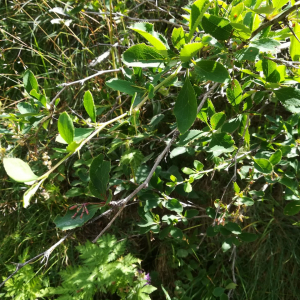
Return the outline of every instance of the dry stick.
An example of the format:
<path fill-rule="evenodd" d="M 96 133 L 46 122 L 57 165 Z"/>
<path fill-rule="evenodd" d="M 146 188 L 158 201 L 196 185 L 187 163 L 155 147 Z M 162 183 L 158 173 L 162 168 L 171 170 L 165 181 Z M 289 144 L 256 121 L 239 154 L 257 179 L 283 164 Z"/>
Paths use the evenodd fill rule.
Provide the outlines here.
<path fill-rule="evenodd" d="M 130 200 L 139 192 L 143 189 L 147 187 L 157 167 L 163 158 L 169 150 L 171 146 L 178 136 L 180 131 L 176 131 L 173 136 L 171 140 L 162 152 L 157 158 L 154 165 L 151 170 L 146 179 L 143 183 L 128 196 L 123 200 L 123 204 L 121 208 L 107 225 L 93 241 L 94 244 L 111 226 L 115 220 L 120 214 L 123 210 L 128 202 Z"/>
<path fill-rule="evenodd" d="M 32 258 L 27 261 L 23 263 L 14 263 L 16 266 L 16 270 L 10 275 L 0 284 L 0 288 L 11 278 L 22 268 L 26 265 L 32 262 L 33 262 L 42 256 L 44 256 L 43 261 L 42 259 L 41 264 L 46 258 L 46 264 L 48 261 L 48 259 L 53 250 L 58 246 L 67 238 L 72 234 L 73 234 L 74 231 L 70 231 L 68 234 L 61 239 L 55 244 L 45 251 Z"/>
<path fill-rule="evenodd" d="M 118 72 L 122 71 L 122 68 L 117 69 L 109 70 L 100 71 L 92 75 L 80 80 L 72 82 L 59 84 L 58 86 L 63 86 L 65 87 L 77 84 L 79 83 L 83 85 L 84 82 L 90 79 L 103 74 L 109 73 Z"/>
<path fill-rule="evenodd" d="M 188 29 L 189 28 L 187 25 L 183 24 L 177 24 L 175 23 L 161 18 L 157 19 L 145 19 L 135 18 L 124 15 L 120 13 L 112 13 L 112 15 L 121 17 L 126 18 L 133 21 L 146 22 L 161 22 L 172 25 L 175 27 L 181 27 L 181 26 Z M 88 12 L 84 12 L 88 14 L 103 15 L 107 15 L 111 13 L 107 13 L 103 12 L 101 13 L 86 11 Z"/>
<path fill-rule="evenodd" d="M 219 86 L 220 83 L 216 83 L 203 95 L 202 96 L 203 98 L 197 109 L 197 114 L 199 113 L 206 101 L 209 96 L 215 88 Z"/>
<path fill-rule="evenodd" d="M 275 24 L 284 19 L 291 13 L 296 10 L 300 7 L 300 1 L 299 1 L 294 4 L 294 5 L 284 12 L 273 19 L 265 23 L 264 23 L 258 28 L 253 32 L 249 40 L 250 40 L 254 37 L 261 31 L 270 26 Z"/>
<path fill-rule="evenodd" d="M 299 69 L 299 67 L 294 65 L 295 64 L 300 64 L 300 62 L 291 61 L 287 61 L 280 59 L 272 58 L 265 56 L 264 57 L 264 58 L 274 62 L 282 64 L 287 66 L 288 67 Z"/>

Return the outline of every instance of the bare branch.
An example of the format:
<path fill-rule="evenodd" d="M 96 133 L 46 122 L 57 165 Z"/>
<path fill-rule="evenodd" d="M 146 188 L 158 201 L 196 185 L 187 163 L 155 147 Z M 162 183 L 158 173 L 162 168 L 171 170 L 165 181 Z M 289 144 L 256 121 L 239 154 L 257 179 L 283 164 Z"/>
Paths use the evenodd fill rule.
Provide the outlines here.
<path fill-rule="evenodd" d="M 262 24 L 262 25 L 253 32 L 249 40 L 250 40 L 253 38 L 260 32 L 266 28 L 279 22 L 283 20 L 291 13 L 296 10 L 300 7 L 300 1 L 298 1 L 292 6 L 281 14 L 278 15 L 278 16 L 271 20 Z"/>
<path fill-rule="evenodd" d="M 89 80 L 93 78 L 101 75 L 104 74 L 116 72 L 119 72 L 123 69 L 121 68 L 117 69 L 109 70 L 100 71 L 92 75 L 80 80 L 72 82 L 59 84 L 58 86 L 65 86 L 63 87 L 74 85 L 80 83 L 82 86 L 84 83 L 84 82 Z"/>
<path fill-rule="evenodd" d="M 300 62 L 287 61 L 280 59 L 272 58 L 265 56 L 264 57 L 264 58 L 274 62 L 282 64 L 287 66 L 288 67 L 299 69 L 299 67 L 294 65 L 296 64 L 300 64 Z"/>

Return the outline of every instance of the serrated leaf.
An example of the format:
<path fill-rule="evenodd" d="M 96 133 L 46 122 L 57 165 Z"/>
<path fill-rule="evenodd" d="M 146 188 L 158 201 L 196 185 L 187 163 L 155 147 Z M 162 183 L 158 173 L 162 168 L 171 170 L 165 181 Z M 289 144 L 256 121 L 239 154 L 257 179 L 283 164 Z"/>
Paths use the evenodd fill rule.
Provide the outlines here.
<path fill-rule="evenodd" d="M 183 210 L 183 208 L 181 204 L 178 200 L 173 198 L 174 199 L 169 199 L 165 204 L 165 208 L 169 209 L 169 210 L 177 212 L 179 215 Z"/>
<path fill-rule="evenodd" d="M 293 201 L 289 201 L 289 203 L 285 206 L 284 210 L 284 214 L 287 215 L 291 216 L 296 214 L 300 212 L 300 201 L 295 200 Z"/>
<path fill-rule="evenodd" d="M 28 164 L 22 160 L 18 158 L 3 158 L 3 163 L 5 170 L 9 177 L 18 182 L 31 182 L 37 180 L 39 177 L 35 175 Z"/>
<path fill-rule="evenodd" d="M 97 192 L 95 196 L 100 198 L 101 199 L 106 200 L 106 193 L 108 181 L 109 181 L 110 163 L 109 161 L 104 161 L 104 156 L 105 155 L 101 154 L 96 157 L 93 160 L 90 167 L 90 171 L 89 173 L 91 182 L 93 186 L 91 191 L 93 194 L 93 188 L 97 190 Z"/>
<path fill-rule="evenodd" d="M 122 58 L 123 62 L 128 66 L 135 67 L 143 67 L 141 68 L 150 67 L 163 67 L 163 64 L 165 60 L 163 56 L 153 47 L 147 46 L 146 44 L 142 43 L 143 44 L 138 44 L 131 47 L 123 53 Z"/>
<path fill-rule="evenodd" d="M 210 120 L 211 127 L 215 130 L 216 130 L 222 126 L 226 119 L 226 117 L 225 113 L 221 112 L 219 113 L 217 113 L 212 116 Z"/>
<path fill-rule="evenodd" d="M 290 44 L 290 55 L 293 61 L 300 61 L 300 44 L 298 40 L 296 39 L 294 35 L 293 34 L 290 38 L 291 43 Z M 299 22 L 295 21 L 295 25 L 293 29 L 294 31 L 299 40 L 300 38 L 300 26 Z"/>
<path fill-rule="evenodd" d="M 209 80 L 221 83 L 224 83 L 230 79 L 229 73 L 228 72 L 226 68 L 221 64 L 217 62 L 213 61 L 204 61 L 204 60 L 196 63 L 195 71 L 197 75 L 198 75 L 205 80 Z"/>
<path fill-rule="evenodd" d="M 241 103 L 243 99 L 242 94 L 242 89 L 238 81 L 236 80 L 237 79 L 233 80 L 230 86 L 230 87 L 227 88 L 226 92 L 227 98 L 229 102 L 232 106 L 236 106 L 240 104 Z"/>
<path fill-rule="evenodd" d="M 182 62 L 189 62 L 192 57 L 196 54 L 197 54 L 199 50 L 203 47 L 203 44 L 201 43 L 193 43 L 189 44 L 185 44 L 181 50 L 180 53 L 180 58 Z"/>
<path fill-rule="evenodd" d="M 162 35 L 154 31 L 154 27 L 153 24 L 148 23 L 144 22 L 146 23 L 136 23 L 131 27 L 129 28 L 139 33 L 140 34 L 162 54 L 167 57 L 167 51 L 169 48 L 166 38 Z"/>
<path fill-rule="evenodd" d="M 26 90 L 29 95 L 31 91 L 31 90 L 35 89 L 38 93 L 38 83 L 33 73 L 28 69 L 27 69 L 24 74 L 23 77 L 23 81 L 25 89 Z"/>
<path fill-rule="evenodd" d="M 216 157 L 223 153 L 232 152 L 234 151 L 234 141 L 230 135 L 226 133 L 216 133 L 212 135 L 212 139 L 209 145 L 209 150 L 206 151 L 209 152 L 213 152 L 215 157 Z"/>
<path fill-rule="evenodd" d="M 282 153 L 280 149 L 278 150 L 274 153 L 271 156 L 269 160 L 272 164 L 273 166 L 279 163 L 280 162 L 282 157 Z"/>
<path fill-rule="evenodd" d="M 68 144 L 72 143 L 74 139 L 75 131 L 74 126 L 72 120 L 68 114 L 67 112 L 62 112 L 64 113 L 60 114 L 58 121 L 58 130 L 61 136 Z"/>
<path fill-rule="evenodd" d="M 171 37 L 172 43 L 175 48 L 179 50 L 184 44 L 185 46 L 185 35 L 184 31 L 182 27 L 177 28 L 175 27 L 172 32 L 172 36 Z"/>
<path fill-rule="evenodd" d="M 218 40 L 226 40 L 230 38 L 232 30 L 233 29 L 230 23 L 227 19 L 208 14 L 204 14 L 203 18 L 202 19 L 202 26 L 205 32 L 209 34 Z"/>
<path fill-rule="evenodd" d="M 62 230 L 69 230 L 75 228 L 80 227 L 85 223 L 91 219 L 92 219 L 96 212 L 99 208 L 99 205 L 90 205 L 87 207 L 89 214 L 84 213 L 81 219 L 80 216 L 82 211 L 79 212 L 77 216 L 73 219 L 72 218 L 76 210 L 68 210 L 66 214 L 63 216 L 57 216 L 54 220 L 55 225 L 56 223 L 56 227 Z"/>
<path fill-rule="evenodd" d="M 210 5 L 211 4 L 209 0 L 198 0 L 194 2 L 191 8 L 190 19 L 190 32 L 188 37 L 188 41 L 190 41 L 192 38 L 198 26 L 202 20 L 204 14 Z"/>
<path fill-rule="evenodd" d="M 136 93 L 141 93 L 145 91 L 146 90 L 142 88 L 134 85 L 132 82 L 127 81 L 114 78 L 110 79 L 111 80 L 106 81 L 106 85 L 112 89 L 115 90 L 134 96 L 133 95 Z"/>
<path fill-rule="evenodd" d="M 262 173 L 269 174 L 273 171 L 273 167 L 269 160 L 268 160 L 264 158 L 260 158 L 256 159 L 254 157 L 254 165 L 255 169 Z"/>
<path fill-rule="evenodd" d="M 190 82 L 187 74 L 184 85 L 183 86 L 177 98 L 174 109 L 174 113 L 176 117 L 177 122 L 177 126 L 181 134 L 185 133 L 193 124 L 196 118 L 197 114 L 197 102 L 194 90 Z"/>
<path fill-rule="evenodd" d="M 231 26 L 233 27 L 234 31 L 234 35 L 246 40 L 247 39 L 249 39 L 251 35 L 251 30 L 246 26 L 240 23 L 233 23 L 232 21 Z M 240 4 L 242 4 L 241 2 Z"/>
<path fill-rule="evenodd" d="M 96 121 L 96 109 L 94 103 L 93 97 L 90 91 L 86 91 L 84 95 L 84 99 L 83 101 L 85 109 L 92 121 L 93 122 L 95 123 Z"/>

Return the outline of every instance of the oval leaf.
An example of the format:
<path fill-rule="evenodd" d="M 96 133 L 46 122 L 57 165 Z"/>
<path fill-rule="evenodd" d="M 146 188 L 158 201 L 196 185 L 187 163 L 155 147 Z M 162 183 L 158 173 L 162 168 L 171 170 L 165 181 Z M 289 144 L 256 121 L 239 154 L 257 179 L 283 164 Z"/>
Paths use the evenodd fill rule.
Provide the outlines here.
<path fill-rule="evenodd" d="M 221 112 L 219 113 L 217 113 L 212 116 L 210 122 L 213 129 L 216 130 L 222 126 L 226 119 L 226 117 L 225 113 Z"/>
<path fill-rule="evenodd" d="M 80 216 L 82 211 L 80 211 L 76 217 L 72 219 L 72 217 L 76 211 L 72 210 L 68 210 L 65 216 L 57 216 L 54 220 L 55 225 L 56 223 L 56 227 L 62 230 L 69 230 L 81 226 L 88 221 L 94 216 L 96 212 L 99 208 L 99 205 L 91 205 L 87 207 L 89 214 L 84 213 L 80 219 Z"/>
<path fill-rule="evenodd" d="M 184 45 L 180 52 L 180 58 L 182 62 L 189 62 L 192 57 L 203 47 L 203 44 L 201 43 L 191 43 L 193 44 L 188 44 Z"/>
<path fill-rule="evenodd" d="M 31 198 L 33 197 L 40 186 L 44 181 L 46 179 L 43 179 L 33 185 L 24 193 L 23 198 L 23 207 L 26 208 L 29 206 Z"/>
<path fill-rule="evenodd" d="M 90 171 L 90 178 L 91 180 L 90 185 L 90 189 L 93 194 L 101 199 L 106 200 L 106 193 L 108 181 L 109 181 L 110 163 L 109 161 L 103 161 L 104 157 L 102 153 L 100 155 L 94 158 L 91 164 Z"/>
<path fill-rule="evenodd" d="M 194 122 L 196 118 L 197 114 L 197 102 L 194 90 L 189 80 L 188 76 L 187 74 L 185 82 L 180 92 L 176 101 L 174 109 L 174 113 L 176 117 L 177 123 L 178 128 L 181 134 L 185 133 L 192 125 Z"/>
<path fill-rule="evenodd" d="M 254 165 L 255 169 L 262 173 L 270 174 L 273 170 L 273 167 L 269 160 L 262 158 L 257 158 L 259 159 L 254 159 Z"/>
<path fill-rule="evenodd" d="M 86 91 L 84 95 L 84 101 L 83 99 L 85 109 L 92 121 L 92 122 L 96 122 L 96 111 L 94 103 L 93 97 L 90 91 Z"/>
<path fill-rule="evenodd" d="M 73 123 L 70 117 L 67 112 L 63 112 L 59 117 L 58 122 L 58 130 L 61 136 L 68 144 L 72 143 L 74 139 L 75 131 Z"/>
<path fill-rule="evenodd" d="M 136 86 L 132 83 L 128 81 L 127 81 L 114 78 L 107 81 L 106 80 L 106 85 L 114 90 L 120 91 L 133 96 L 136 93 L 140 93 L 145 91 L 143 88 Z"/>
<path fill-rule="evenodd" d="M 226 40 L 230 38 L 233 27 L 230 24 L 229 20 L 223 18 L 208 14 L 205 14 L 202 19 L 202 26 L 205 32 L 209 34 L 218 40 Z"/>
<path fill-rule="evenodd" d="M 174 211 L 180 214 L 183 210 L 183 208 L 179 201 L 176 199 L 170 199 L 166 202 L 165 207 L 168 209 L 172 211 Z"/>
<path fill-rule="evenodd" d="M 281 161 L 282 155 L 282 154 L 281 150 L 277 150 L 276 152 L 272 154 L 269 160 L 273 166 L 277 164 Z"/>
<path fill-rule="evenodd" d="M 23 77 L 23 81 L 26 92 L 29 93 L 34 89 L 38 92 L 38 84 L 36 79 L 33 73 L 28 69 L 27 69 L 24 74 Z"/>
<path fill-rule="evenodd" d="M 242 89 L 238 81 L 237 80 L 233 80 L 230 87 L 228 88 L 227 88 L 226 92 L 227 98 L 231 105 L 234 106 L 238 105 L 241 103 L 242 99 Z"/>
<path fill-rule="evenodd" d="M 3 158 L 3 163 L 5 170 L 10 177 L 14 180 L 20 182 L 29 182 L 37 180 L 39 177 L 34 174 L 31 169 L 29 165 L 25 162 L 18 158 Z"/>
<path fill-rule="evenodd" d="M 300 212 L 300 201 L 296 200 L 292 201 L 291 201 L 285 206 L 284 210 L 284 214 L 287 215 L 291 216 L 296 214 Z"/>
<path fill-rule="evenodd" d="M 209 80 L 221 83 L 223 83 L 229 80 L 230 78 L 229 74 L 226 68 L 221 64 L 217 62 L 211 61 L 198 61 L 196 65 L 195 70 L 198 75 L 204 79 L 202 80 Z"/>

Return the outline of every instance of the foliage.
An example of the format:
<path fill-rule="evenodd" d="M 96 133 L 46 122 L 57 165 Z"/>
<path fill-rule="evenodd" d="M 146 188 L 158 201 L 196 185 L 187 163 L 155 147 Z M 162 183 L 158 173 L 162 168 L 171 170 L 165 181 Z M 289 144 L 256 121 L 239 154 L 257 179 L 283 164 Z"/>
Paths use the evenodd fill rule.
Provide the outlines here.
<path fill-rule="evenodd" d="M 154 273 L 153 285 L 159 288 L 153 295 L 173 299 L 246 299 L 256 297 L 255 290 L 261 299 L 274 299 L 274 294 L 268 298 L 269 288 L 274 286 L 279 297 L 287 291 L 276 283 L 284 281 L 293 282 L 294 277 L 280 271 L 274 285 L 257 290 L 258 273 L 269 279 L 273 269 L 257 267 L 263 260 L 262 255 L 274 256 L 281 243 L 288 241 L 291 260 L 282 255 L 273 262 L 288 262 L 287 269 L 299 264 L 299 254 L 294 245 L 295 234 L 288 229 L 299 227 L 298 214 L 300 210 L 299 179 L 300 91 L 299 3 L 292 1 L 216 1 L 198 0 L 184 6 L 181 0 L 159 7 L 147 1 L 131 7 L 128 3 L 88 1 L 41 3 L 33 1 L 15 4 L 16 12 L 6 4 L 1 10 L 9 17 L 0 21 L 6 49 L 1 58 L 7 63 L 0 66 L 3 97 L 0 120 L 3 191 L 0 209 L 5 217 L 1 224 L 5 229 L 4 249 L 14 248 L 12 258 L 6 253 L 2 263 L 8 264 L 16 254 L 18 246 L 10 246 L 8 236 L 19 231 L 27 214 L 42 204 L 49 225 L 41 231 L 46 247 L 54 244 L 52 239 L 46 241 L 47 227 L 61 235 L 61 230 L 76 230 L 75 244 L 79 244 L 80 262 L 73 253 L 74 244 L 68 242 L 65 266 L 70 256 L 73 265 L 60 272 L 64 283 L 60 286 L 57 270 L 48 276 L 52 286 L 42 291 L 52 295 L 61 294 L 60 299 L 90 299 L 100 290 L 99 300 L 108 293 L 127 299 L 148 299 L 155 288 L 146 284 L 143 273 L 138 273 L 136 256 Z M 14 290 L 12 283 L 23 288 L 22 294 L 29 298 L 39 297 L 38 289 L 48 285 L 38 277 L 32 279 L 34 273 L 32 265 L 27 265 L 5 285 L 7 298 Z M 84 241 L 108 230 L 121 238 L 139 236 L 140 240 L 127 246 L 110 235 L 104 235 L 95 243 Z M 144 6 L 152 8 L 159 17 L 153 20 L 152 10 L 146 12 L 147 21 L 132 16 L 140 16 Z M 254 261 L 256 275 L 242 267 L 244 261 Z M 291 283 L 290 300 L 300 293 L 295 285 Z M 18 240 L 23 250 L 30 245 L 24 239 Z M 99 225 L 91 232 L 91 224 L 100 218 Z M 21 27 L 22 39 L 16 31 L 16 23 Z M 111 215 L 111 221 L 103 221 L 103 215 Z M 175 7 L 182 7 L 186 14 L 182 15 Z M 105 52 L 101 50 L 104 44 L 109 50 Z M 116 219 L 122 210 L 125 216 Z M 93 75 L 95 65 L 100 71 Z M 12 224 L 15 215 L 20 219 Z M 35 20 L 29 26 L 28 19 Z"/>

